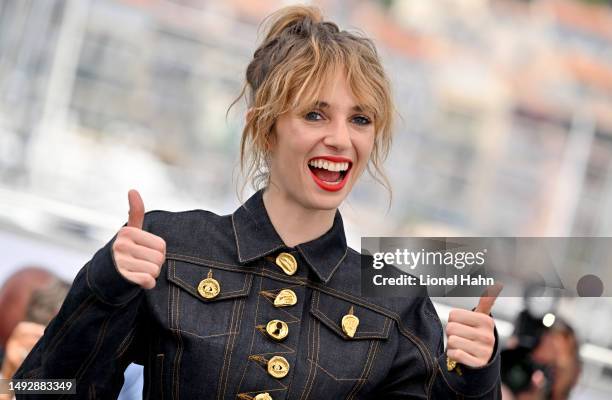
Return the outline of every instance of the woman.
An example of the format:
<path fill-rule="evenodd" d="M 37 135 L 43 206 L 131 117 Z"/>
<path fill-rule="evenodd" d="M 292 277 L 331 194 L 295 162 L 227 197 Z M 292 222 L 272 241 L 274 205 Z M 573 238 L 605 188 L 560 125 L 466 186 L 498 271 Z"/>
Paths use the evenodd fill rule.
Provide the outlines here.
<path fill-rule="evenodd" d="M 251 178 L 262 187 L 231 215 L 222 216 L 200 210 L 175 213 L 162 211 L 147 212 L 136 190 L 129 193 L 130 214 L 127 225 L 82 268 L 60 313 L 16 375 L 21 378 L 76 378 L 78 398 L 114 398 L 120 389 L 123 370 L 132 361 L 145 366 L 144 398 L 269 399 L 446 398 L 499 398 L 499 362 L 489 298 L 482 300 L 476 311 L 454 310 L 450 317 L 448 359 L 444 351 L 442 327 L 427 296 L 405 299 L 371 299 L 360 297 L 360 255 L 346 245 L 342 219 L 337 209 L 369 163 L 378 171 L 390 142 L 392 103 L 388 82 L 374 47 L 370 40 L 339 30 L 335 24 L 323 21 L 316 8 L 296 6 L 282 9 L 270 17 L 266 36 L 248 67 L 245 91 L 249 105 L 241 146 L 241 160 Z M 459 364 L 447 369 L 447 362 Z"/>

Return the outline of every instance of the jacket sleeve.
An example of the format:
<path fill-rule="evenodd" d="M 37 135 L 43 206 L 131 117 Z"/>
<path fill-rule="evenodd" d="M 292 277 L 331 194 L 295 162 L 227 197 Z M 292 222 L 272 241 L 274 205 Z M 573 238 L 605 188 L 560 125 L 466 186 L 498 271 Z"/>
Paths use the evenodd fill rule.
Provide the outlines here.
<path fill-rule="evenodd" d="M 144 290 L 120 275 L 113 259 L 111 250 L 116 234 L 104 247 L 97 251 L 91 260 L 79 271 L 59 312 L 46 328 L 43 336 L 38 342 L 15 374 L 14 379 L 76 379 L 76 397 L 68 394 L 68 398 L 116 398 L 123 384 L 123 373 L 128 364 L 133 361 L 143 364 L 139 357 L 144 354 L 143 349 L 137 348 L 145 341 L 137 339 L 145 331 L 144 306 Z M 50 395 L 17 395 L 17 398 L 36 398 L 49 399 Z"/>
<path fill-rule="evenodd" d="M 501 400 L 500 368 L 501 364 L 497 330 L 495 329 L 495 344 L 493 354 L 488 364 L 479 368 L 473 368 L 460 364 L 458 370 L 448 371 L 444 346 L 444 336 L 441 323 L 429 297 L 423 296 L 413 301 L 414 306 L 404 309 L 402 317 L 403 327 L 400 331 L 396 355 L 385 380 L 376 396 L 387 400 L 396 399 L 448 399 Z M 419 353 L 419 358 L 415 357 L 415 348 Z"/>
<path fill-rule="evenodd" d="M 448 371 L 447 364 L 447 357 L 443 347 L 443 342 L 442 337 L 440 340 L 441 344 L 436 353 L 436 371 L 431 394 L 431 399 L 442 399 L 451 398 L 464 399 L 501 400 L 501 379 L 500 375 L 501 361 L 499 339 L 496 327 L 494 331 L 495 339 L 495 343 L 493 353 L 488 363 L 482 367 L 474 368 L 459 363 L 453 371 Z"/>

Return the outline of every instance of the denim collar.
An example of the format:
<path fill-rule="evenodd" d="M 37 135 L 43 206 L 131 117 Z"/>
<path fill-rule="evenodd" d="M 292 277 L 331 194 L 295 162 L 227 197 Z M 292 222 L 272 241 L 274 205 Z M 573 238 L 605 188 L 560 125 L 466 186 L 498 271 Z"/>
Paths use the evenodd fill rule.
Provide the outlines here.
<path fill-rule="evenodd" d="M 244 264 L 275 252 L 281 249 L 290 249 L 279 236 L 271 222 L 263 202 L 263 193 L 264 189 L 260 189 L 232 214 L 232 219 L 238 255 L 240 264 Z M 298 251 L 319 279 L 325 283 L 329 281 L 347 254 L 347 245 L 340 211 L 336 210 L 333 225 L 327 232 L 318 238 L 295 246 Z"/>

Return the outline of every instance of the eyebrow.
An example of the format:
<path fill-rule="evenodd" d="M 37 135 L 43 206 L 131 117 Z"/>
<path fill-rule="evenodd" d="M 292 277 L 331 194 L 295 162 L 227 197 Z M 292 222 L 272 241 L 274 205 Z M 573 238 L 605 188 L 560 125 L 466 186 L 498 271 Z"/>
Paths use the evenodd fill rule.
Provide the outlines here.
<path fill-rule="evenodd" d="M 330 106 L 327 102 L 323 101 L 316 101 L 315 103 L 315 107 L 323 109 L 330 108 Z M 365 112 L 363 107 L 359 105 L 355 105 L 350 109 L 356 112 Z"/>

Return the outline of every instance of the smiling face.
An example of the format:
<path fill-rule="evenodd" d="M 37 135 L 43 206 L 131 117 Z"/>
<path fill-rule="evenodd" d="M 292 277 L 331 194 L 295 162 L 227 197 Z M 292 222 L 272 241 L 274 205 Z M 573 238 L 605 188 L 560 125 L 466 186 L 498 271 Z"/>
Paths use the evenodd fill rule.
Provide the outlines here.
<path fill-rule="evenodd" d="M 324 85 L 316 104 L 302 112 L 292 110 L 279 116 L 276 122 L 271 140 L 270 157 L 270 184 L 282 193 L 285 198 L 307 209 L 328 210 L 337 208 L 350 192 L 353 186 L 366 167 L 374 145 L 375 131 L 373 116 L 362 110 L 350 88 L 344 70 L 339 68 Z"/>

